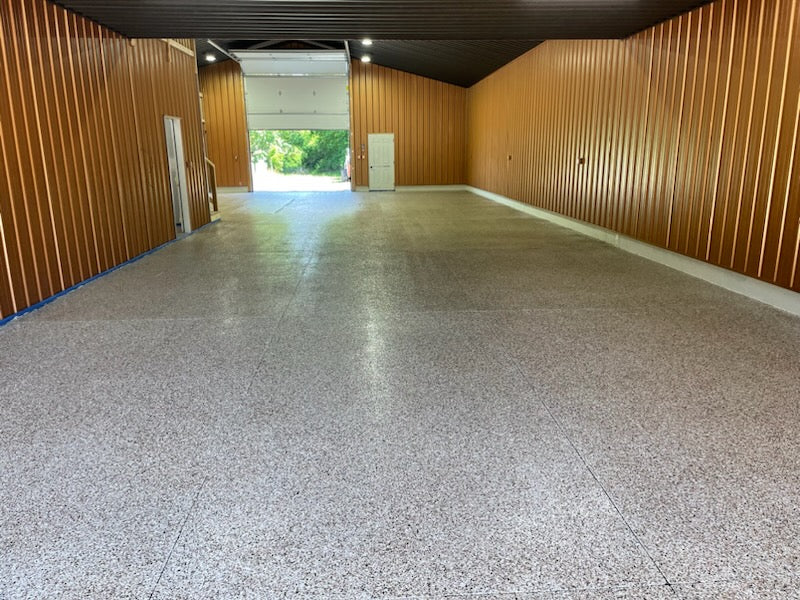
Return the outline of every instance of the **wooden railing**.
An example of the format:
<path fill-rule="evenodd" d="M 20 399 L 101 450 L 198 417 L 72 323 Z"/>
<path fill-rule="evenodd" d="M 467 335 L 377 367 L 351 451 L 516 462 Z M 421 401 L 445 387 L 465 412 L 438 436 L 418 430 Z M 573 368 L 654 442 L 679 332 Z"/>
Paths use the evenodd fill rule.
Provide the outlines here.
<path fill-rule="evenodd" d="M 207 172 L 207 177 L 209 192 L 209 199 L 213 207 L 213 211 L 215 212 L 219 211 L 218 204 L 216 170 L 215 164 L 206 157 L 205 159 Z"/>

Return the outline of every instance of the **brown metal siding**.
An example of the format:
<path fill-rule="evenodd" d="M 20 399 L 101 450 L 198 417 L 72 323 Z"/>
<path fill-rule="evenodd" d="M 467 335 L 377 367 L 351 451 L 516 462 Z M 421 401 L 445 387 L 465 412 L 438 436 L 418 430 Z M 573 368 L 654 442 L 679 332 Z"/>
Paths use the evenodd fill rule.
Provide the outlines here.
<path fill-rule="evenodd" d="M 720 0 L 620 41 L 552 41 L 544 43 L 470 89 L 468 104 L 468 181 L 472 185 L 604 227 L 665 248 L 795 290 L 800 290 L 797 259 L 800 240 L 800 163 L 797 156 L 800 97 L 800 9 L 794 0 Z"/>
<path fill-rule="evenodd" d="M 361 144 L 367 149 L 368 133 L 395 133 L 396 184 L 400 186 L 461 184 L 465 183 L 466 113 L 467 90 L 457 86 L 376 65 L 353 61 L 351 67 L 350 101 L 351 109 L 352 176 L 356 186 L 367 186 L 369 182 L 367 153 L 361 159 Z"/>
<path fill-rule="evenodd" d="M 246 118 L 244 91 L 242 73 L 238 63 L 232 60 L 203 67 L 199 70 L 200 89 L 203 95 L 203 100 L 207 147 L 209 157 L 216 165 L 217 184 L 221 187 L 246 187 L 252 190 L 248 132 Z"/>
<path fill-rule="evenodd" d="M 209 221 L 194 57 L 157 40 L 129 40 L 43 0 L 0 0 L 0 231 L 0 317 L 12 314 L 174 238 L 174 230 L 164 142 L 163 115 L 182 117 L 192 222 L 196 228 Z"/>

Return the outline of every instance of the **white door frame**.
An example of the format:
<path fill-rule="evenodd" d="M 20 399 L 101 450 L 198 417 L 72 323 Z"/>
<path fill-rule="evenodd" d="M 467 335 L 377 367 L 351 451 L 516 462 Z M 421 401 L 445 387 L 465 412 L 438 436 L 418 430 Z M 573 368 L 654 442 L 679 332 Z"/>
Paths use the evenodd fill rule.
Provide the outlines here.
<path fill-rule="evenodd" d="M 179 205 L 181 209 L 180 221 L 183 234 L 192 232 L 191 215 L 188 190 L 186 170 L 186 165 L 181 125 L 181 118 L 172 116 L 164 115 L 165 137 L 165 143 L 171 131 L 174 137 L 178 176 L 178 183 L 180 191 L 180 200 Z M 174 215 L 173 222 L 178 223 L 178 216 Z M 172 197 L 172 183 L 170 180 L 170 194 Z M 173 197 L 173 214 L 175 209 L 175 203 Z M 169 162 L 169 155 L 167 159 Z"/>
<path fill-rule="evenodd" d="M 370 191 L 394 191 L 396 184 L 395 159 L 395 133 L 370 133 L 368 136 L 368 142 L 367 155 L 368 153 L 369 187 Z M 378 165 L 373 162 L 374 155 L 371 148 L 375 142 L 391 140 L 391 172 L 392 176 L 391 181 L 391 185 L 380 185 L 375 183 L 372 176 L 374 168 L 382 168 L 389 167 L 389 165 Z"/>

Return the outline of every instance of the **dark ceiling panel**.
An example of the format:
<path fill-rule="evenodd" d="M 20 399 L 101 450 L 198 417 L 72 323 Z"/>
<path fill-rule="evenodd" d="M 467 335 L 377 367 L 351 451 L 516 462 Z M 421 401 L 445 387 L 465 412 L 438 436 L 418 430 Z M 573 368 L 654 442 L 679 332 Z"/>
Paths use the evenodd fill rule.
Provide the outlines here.
<path fill-rule="evenodd" d="M 532 40 L 503 40 L 499 41 L 449 40 L 428 41 L 406 40 L 385 40 L 375 41 L 371 47 L 363 47 L 358 40 L 351 40 L 350 44 L 352 58 L 360 58 L 365 54 L 369 54 L 373 63 L 466 87 L 471 86 L 540 43 Z"/>
<path fill-rule="evenodd" d="M 199 66 L 203 66 L 209 64 L 209 62 L 221 62 L 229 59 L 224 53 L 220 51 L 206 40 L 204 39 L 197 39 L 196 43 L 197 61 Z M 212 61 L 207 61 L 205 57 L 208 55 L 213 56 L 214 60 Z"/>
<path fill-rule="evenodd" d="M 57 0 L 60 4 L 131 37 L 158 37 L 241 39 L 357 39 L 365 35 L 375 39 L 434 40 L 507 40 L 624 37 L 670 17 L 705 3 L 699 0 L 352 0 Z"/>
<path fill-rule="evenodd" d="M 204 66 L 212 62 L 221 62 L 230 59 L 229 51 L 234 50 L 345 50 L 345 41 L 331 40 L 222 40 L 196 39 L 196 45 L 198 66 Z M 213 57 L 211 61 L 207 60 L 208 56 Z"/>
<path fill-rule="evenodd" d="M 702 0 L 265 0 L 56 0 L 60 4 L 130 37 L 170 37 L 199 39 L 198 62 L 205 65 L 203 56 L 211 52 L 221 61 L 225 56 L 203 40 L 212 39 L 225 48 L 279 48 L 281 43 L 339 45 L 350 39 L 352 55 L 358 59 L 368 49 L 374 63 L 463 86 L 470 86 L 538 44 L 538 40 L 574 38 L 617 38 L 624 37 L 706 2 Z M 368 36 L 376 42 L 370 49 L 362 48 L 359 41 Z M 332 42 L 318 42 L 309 40 L 339 40 Z"/>
<path fill-rule="evenodd" d="M 348 40 L 353 59 L 359 59 L 366 54 L 370 55 L 372 63 L 465 87 L 471 86 L 501 67 L 536 46 L 540 42 L 528 40 L 474 41 L 443 40 L 433 41 L 407 40 L 377 40 L 369 47 L 363 46 L 360 40 Z M 344 42 L 301 40 L 292 41 L 214 40 L 214 44 L 228 51 L 259 49 L 266 50 L 296 49 L 301 50 L 326 49 L 344 49 Z M 227 60 L 227 56 L 205 40 L 199 39 L 197 45 L 199 66 L 207 65 L 206 54 L 214 55 L 215 61 Z"/>

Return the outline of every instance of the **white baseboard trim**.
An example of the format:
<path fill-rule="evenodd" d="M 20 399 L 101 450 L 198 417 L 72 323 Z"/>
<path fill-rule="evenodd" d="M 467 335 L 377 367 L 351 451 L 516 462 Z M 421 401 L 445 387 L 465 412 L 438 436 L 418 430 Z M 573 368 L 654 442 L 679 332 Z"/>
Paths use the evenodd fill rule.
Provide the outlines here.
<path fill-rule="evenodd" d="M 248 186 L 242 186 L 240 187 L 220 187 L 216 190 L 220 194 L 246 193 L 250 192 Z"/>
<path fill-rule="evenodd" d="M 396 190 L 398 192 L 449 192 L 466 191 L 466 186 L 459 184 L 454 185 L 435 185 L 427 186 L 423 185 L 419 186 L 398 186 Z"/>
<path fill-rule="evenodd" d="M 517 201 L 501 195 L 470 186 L 462 186 L 463 189 L 493 201 L 601 241 L 628 252 L 708 282 L 715 285 L 800 317 L 800 294 L 790 290 L 662 248 L 645 243 L 607 229 L 580 221 Z"/>
<path fill-rule="evenodd" d="M 453 185 L 437 185 L 427 186 L 423 185 L 417 186 L 397 186 L 394 192 L 447 192 L 470 191 L 467 186 L 460 184 L 455 184 Z M 370 191 L 368 186 L 357 186 L 355 189 L 356 192 L 368 192 Z"/>

